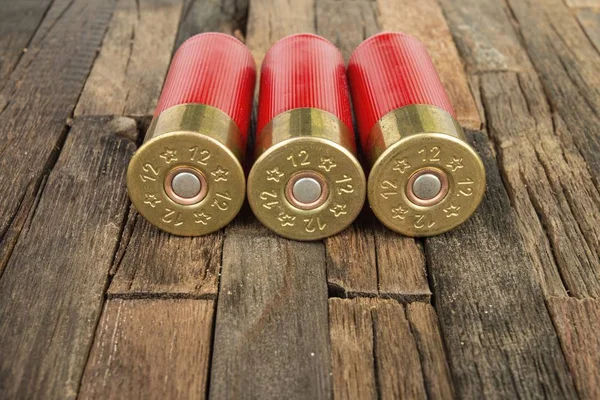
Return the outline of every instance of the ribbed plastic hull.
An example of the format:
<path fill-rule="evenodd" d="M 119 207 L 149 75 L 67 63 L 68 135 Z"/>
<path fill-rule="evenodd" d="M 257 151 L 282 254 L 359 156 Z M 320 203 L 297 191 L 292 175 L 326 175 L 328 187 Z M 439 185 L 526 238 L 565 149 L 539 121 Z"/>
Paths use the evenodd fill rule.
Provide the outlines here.
<path fill-rule="evenodd" d="M 246 142 L 251 113 L 256 75 L 256 68 L 254 60 L 245 45 L 234 37 L 219 33 L 204 33 L 192 37 L 183 43 L 177 51 L 173 59 L 155 112 L 155 117 L 166 109 L 173 106 L 186 103 L 197 103 L 213 106 L 225 112 L 236 122 Z"/>
<path fill-rule="evenodd" d="M 257 131 L 260 132 L 275 116 L 286 111 L 298 108 L 317 108 L 328 112 L 336 116 L 352 130 L 352 120 L 345 66 L 343 58 L 339 50 L 331 43 L 320 36 L 309 34 L 299 34 L 286 37 L 275 43 L 266 54 L 261 71 L 260 93 Z"/>
<path fill-rule="evenodd" d="M 363 147 L 369 133 L 377 121 L 386 114 L 398 108 L 415 104 L 423 104 L 435 106 L 455 115 L 454 111 L 429 55 L 424 45 L 414 37 L 400 33 L 383 33 L 371 37 L 365 41 L 353 52 L 348 65 L 348 74 L 357 124 Z"/>

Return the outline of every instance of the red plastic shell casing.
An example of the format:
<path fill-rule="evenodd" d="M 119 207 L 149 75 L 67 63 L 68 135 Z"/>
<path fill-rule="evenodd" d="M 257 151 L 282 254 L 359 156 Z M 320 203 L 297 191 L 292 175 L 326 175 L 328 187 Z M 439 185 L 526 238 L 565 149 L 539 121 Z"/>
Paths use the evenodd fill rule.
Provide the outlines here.
<path fill-rule="evenodd" d="M 388 228 L 408 236 L 424 237 L 437 235 L 450 230 L 464 222 L 475 211 L 485 192 L 485 170 L 479 155 L 469 144 L 431 59 L 424 45 L 414 37 L 401 33 L 382 33 L 365 40 L 353 53 L 349 62 L 348 73 L 356 119 L 364 152 L 369 161 L 368 194 L 369 204 L 376 217 Z"/>
<path fill-rule="evenodd" d="M 153 118 L 142 144 L 131 158 L 127 174 L 128 194 L 139 213 L 152 224 L 169 233 L 184 236 L 200 236 L 216 231 L 227 224 L 236 216 L 245 201 L 244 190 L 246 183 L 245 172 L 243 167 L 256 78 L 256 66 L 251 54 L 244 44 L 232 36 L 219 33 L 202 33 L 187 40 L 175 51 Z"/>
<path fill-rule="evenodd" d="M 257 131 L 259 135 L 262 130 L 274 117 L 283 112 L 298 108 L 316 108 L 329 112 L 345 123 L 352 132 L 352 118 L 346 74 L 345 65 L 341 52 L 330 42 L 319 36 L 311 34 L 297 34 L 285 38 L 279 41 L 270 48 L 263 62 L 261 72 L 260 93 Z"/>
<path fill-rule="evenodd" d="M 192 37 L 184 42 L 177 51 L 174 56 L 161 94 L 155 112 L 155 117 L 168 108 L 179 104 L 194 103 L 209 105 L 221 110 L 231 117 L 241 131 L 243 144 L 246 143 L 253 100 L 254 88 L 256 76 L 256 67 L 252 56 L 244 44 L 232 36 L 219 33 L 204 33 Z"/>
<path fill-rule="evenodd" d="M 340 51 L 328 40 L 314 34 L 296 34 L 281 39 L 268 50 L 262 63 L 254 163 L 248 176 L 248 201 L 255 215 L 265 226 L 284 237 L 296 240 L 317 240 L 336 234 L 351 224 L 363 207 L 366 191 L 366 179 L 362 168 L 356 157 L 356 140 L 353 130 L 350 97 L 344 60 Z"/>
<path fill-rule="evenodd" d="M 353 52 L 348 65 L 348 74 L 359 133 L 363 147 L 372 128 L 379 119 L 390 112 L 401 107 L 416 104 L 422 104 L 434 106 L 444 110 L 455 117 L 455 113 L 425 46 L 417 39 L 409 35 L 393 32 L 395 33 L 382 33 L 371 37 L 365 41 Z"/>

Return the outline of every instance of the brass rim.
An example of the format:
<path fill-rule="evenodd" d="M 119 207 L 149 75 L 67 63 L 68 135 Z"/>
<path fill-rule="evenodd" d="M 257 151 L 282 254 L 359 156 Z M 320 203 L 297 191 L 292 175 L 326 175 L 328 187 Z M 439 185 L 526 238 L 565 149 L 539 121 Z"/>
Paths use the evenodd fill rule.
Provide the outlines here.
<path fill-rule="evenodd" d="M 245 178 L 243 169 L 237 154 L 226 145 L 239 141 L 239 132 L 231 126 L 235 124 L 222 112 L 208 109 L 200 110 L 206 106 L 196 105 L 187 105 L 182 109 L 180 105 L 177 113 L 167 113 L 169 120 L 161 120 L 162 114 L 154 121 L 148 134 L 151 135 L 134 155 L 129 164 L 127 175 L 127 183 L 129 195 L 138 212 L 154 225 L 163 230 L 173 234 L 184 236 L 197 236 L 216 231 L 226 225 L 237 215 L 244 201 Z M 191 169 L 204 179 L 203 186 L 207 192 L 192 204 L 174 200 L 167 192 L 165 183 L 172 178 L 174 172 Z M 202 118 L 198 119 L 198 111 L 205 111 Z M 179 128 L 188 128 L 194 123 L 194 131 Z M 237 138 L 229 137 L 236 134 Z"/>
<path fill-rule="evenodd" d="M 259 158 L 261 154 L 273 146 L 283 141 L 296 137 L 301 137 L 320 138 L 329 140 L 339 145 L 355 155 L 356 153 L 356 146 L 354 134 L 345 124 L 334 115 L 330 113 L 319 109 L 311 108 L 297 108 L 280 114 L 273 118 L 261 131 L 257 138 L 255 149 L 255 159 Z"/>
<path fill-rule="evenodd" d="M 466 143 L 461 129 L 453 130 L 447 127 L 458 126 L 449 114 L 428 106 L 412 106 L 395 111 L 380 121 L 369 140 L 371 153 L 375 158 L 368 180 L 368 197 L 370 205 L 378 219 L 390 229 L 408 236 L 433 236 L 451 230 L 469 218 L 482 200 L 485 190 L 485 170 L 479 155 Z M 447 178 L 447 185 L 433 201 L 415 199 L 408 191 L 411 178 L 422 171 L 440 171 L 440 176 Z M 438 128 L 451 134 L 435 132 Z"/>
<path fill-rule="evenodd" d="M 283 237 L 305 241 L 322 239 L 340 232 L 352 223 L 363 207 L 366 194 L 366 180 L 363 170 L 353 153 L 339 142 L 346 143 L 351 133 L 340 120 L 333 121 L 330 114 L 320 110 L 299 109 L 288 112 L 297 115 L 283 115 L 275 118 L 272 131 L 268 131 L 268 140 L 261 134 L 262 144 L 256 152 L 260 155 L 252 167 L 248 179 L 248 199 L 253 212 L 262 224 Z M 286 192 L 289 180 L 300 173 L 307 174 L 316 174 L 322 178 L 328 190 L 328 195 L 318 206 L 310 209 L 303 209 L 289 201 Z M 264 143 L 274 143 L 270 146 L 264 146 Z M 282 138 L 272 141 L 273 137 Z M 283 139 L 287 131 L 287 139 Z"/>

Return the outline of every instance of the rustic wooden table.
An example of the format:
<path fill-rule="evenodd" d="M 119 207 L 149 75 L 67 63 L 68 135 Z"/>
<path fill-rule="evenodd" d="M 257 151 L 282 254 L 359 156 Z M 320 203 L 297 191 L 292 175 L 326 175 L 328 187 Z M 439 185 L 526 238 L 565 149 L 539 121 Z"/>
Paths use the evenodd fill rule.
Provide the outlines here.
<path fill-rule="evenodd" d="M 128 398 L 282 398 L 289 399 L 346 398 L 600 398 L 600 1 L 592 0 L 250 0 L 39 0 L 0 2 L 0 399 Z M 470 221 L 448 234 L 425 240 L 408 239 L 385 230 L 367 209 L 350 229 L 323 242 L 303 243 L 281 239 L 260 226 L 247 209 L 223 231 L 202 238 L 180 238 L 161 233 L 138 215 L 128 202 L 124 177 L 128 161 L 143 137 L 175 47 L 192 34 L 211 30 L 231 33 L 245 41 L 259 63 L 272 42 L 294 32 L 316 32 L 338 44 L 346 58 L 363 39 L 381 30 L 401 30 L 417 36 L 427 45 L 469 137 L 485 161 L 489 186 L 483 203 Z"/>

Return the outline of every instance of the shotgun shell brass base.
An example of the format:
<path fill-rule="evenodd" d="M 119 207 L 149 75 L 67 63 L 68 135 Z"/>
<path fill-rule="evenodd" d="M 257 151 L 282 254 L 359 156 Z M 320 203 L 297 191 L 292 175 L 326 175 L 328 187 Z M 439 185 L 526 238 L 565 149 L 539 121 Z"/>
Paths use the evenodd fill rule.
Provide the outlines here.
<path fill-rule="evenodd" d="M 154 119 L 149 129 L 144 143 L 133 156 L 128 168 L 127 184 L 130 197 L 138 212 L 154 225 L 172 234 L 184 236 L 199 236 L 218 230 L 230 222 L 240 210 L 244 199 L 245 179 L 240 160 L 242 152 L 238 128 L 228 115 L 216 108 L 198 104 L 184 104 L 169 108 Z"/>
<path fill-rule="evenodd" d="M 438 108 L 425 105 L 414 105 L 396 109 L 384 116 L 372 130 L 368 139 L 368 146 L 371 150 L 370 157 L 373 163 L 368 180 L 368 196 L 371 208 L 379 219 L 390 229 L 408 236 L 433 236 L 450 230 L 462 223 L 471 216 L 481 201 L 485 190 L 485 171 L 481 159 L 471 146 L 467 143 L 461 127 L 449 114 Z"/>
<path fill-rule="evenodd" d="M 309 108 L 299 108 L 278 115 L 262 130 L 256 145 L 257 158 L 248 176 L 248 199 L 253 212 L 264 225 L 283 237 L 304 241 L 321 239 L 338 233 L 352 223 L 362 209 L 366 193 L 366 180 L 362 169 L 354 154 L 355 144 L 346 142 L 352 136 L 343 122 L 325 111 Z"/>

